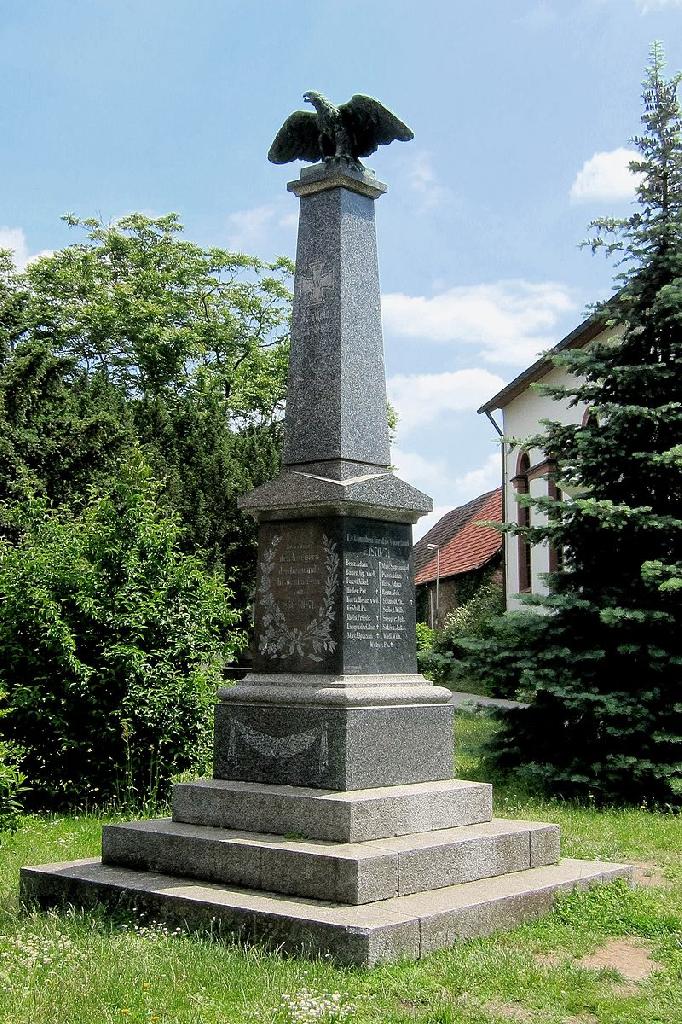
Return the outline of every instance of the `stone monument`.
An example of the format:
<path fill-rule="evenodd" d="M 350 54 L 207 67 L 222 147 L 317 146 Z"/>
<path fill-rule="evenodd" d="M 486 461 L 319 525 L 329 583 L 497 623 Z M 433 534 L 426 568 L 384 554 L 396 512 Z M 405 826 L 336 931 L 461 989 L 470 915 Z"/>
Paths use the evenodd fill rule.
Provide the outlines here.
<path fill-rule="evenodd" d="M 342 963 L 370 964 L 401 956 L 416 957 L 464 937 L 484 934 L 547 910 L 556 890 L 628 874 L 628 867 L 560 859 L 557 826 L 492 818 L 491 786 L 453 778 L 453 711 L 449 693 L 417 674 L 411 528 L 432 506 L 429 498 L 392 474 L 390 461 L 374 205 L 387 188 L 356 159 L 390 138 L 411 138 L 411 131 L 373 99 L 359 96 L 340 108 L 310 92 L 318 114 L 292 114 L 274 142 L 270 158 L 324 157 L 287 186 L 301 200 L 283 466 L 280 476 L 246 496 L 242 504 L 260 523 L 253 669 L 238 685 L 221 690 L 215 718 L 214 778 L 174 786 L 172 819 L 104 826 L 102 859 L 23 869 L 22 896 L 39 904 L 129 903 L 175 925 L 214 927 L 308 953 L 329 953 Z"/>

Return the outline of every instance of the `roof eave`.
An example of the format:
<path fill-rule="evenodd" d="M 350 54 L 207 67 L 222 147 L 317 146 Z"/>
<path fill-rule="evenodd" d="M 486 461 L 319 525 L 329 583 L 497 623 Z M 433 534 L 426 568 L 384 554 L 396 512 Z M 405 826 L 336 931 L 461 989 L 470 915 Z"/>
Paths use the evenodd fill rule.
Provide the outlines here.
<path fill-rule="evenodd" d="M 474 572 L 484 567 L 497 555 L 501 553 L 501 546 L 499 546 L 486 557 L 476 564 L 471 566 L 466 569 L 455 572 L 441 573 L 440 580 L 451 579 L 470 572 Z M 421 579 L 415 582 L 416 587 L 437 581 L 435 572 L 426 579 Z"/>
<path fill-rule="evenodd" d="M 542 378 L 553 368 L 552 355 L 567 349 L 581 347 L 585 345 L 605 329 L 607 324 L 602 312 L 592 315 L 566 336 L 555 346 L 515 378 L 499 392 L 476 410 L 480 414 L 487 413 L 497 409 L 502 409 L 532 384 Z"/>

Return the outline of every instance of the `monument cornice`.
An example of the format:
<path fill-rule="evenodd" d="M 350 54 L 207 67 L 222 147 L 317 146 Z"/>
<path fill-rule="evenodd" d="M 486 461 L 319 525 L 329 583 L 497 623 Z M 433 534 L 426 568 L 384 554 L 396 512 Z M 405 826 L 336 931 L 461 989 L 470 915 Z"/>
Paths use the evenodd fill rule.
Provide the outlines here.
<path fill-rule="evenodd" d="M 279 477 L 240 497 L 239 507 L 261 521 L 280 518 L 318 517 L 332 514 L 409 523 L 413 523 L 432 510 L 432 498 L 397 477 L 389 470 L 381 470 L 344 479 L 335 479 L 286 467 Z"/>
<path fill-rule="evenodd" d="M 373 170 L 357 165 L 350 161 L 340 158 L 306 167 L 301 170 L 299 179 L 294 179 L 287 184 L 287 189 L 300 198 L 335 188 L 341 187 L 374 200 L 387 192 L 388 186 L 377 179 Z"/>

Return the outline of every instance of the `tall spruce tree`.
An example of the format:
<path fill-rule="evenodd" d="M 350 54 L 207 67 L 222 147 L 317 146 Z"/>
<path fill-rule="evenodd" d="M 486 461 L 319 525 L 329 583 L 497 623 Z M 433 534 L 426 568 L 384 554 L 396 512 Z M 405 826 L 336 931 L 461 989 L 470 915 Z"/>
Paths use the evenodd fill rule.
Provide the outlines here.
<path fill-rule="evenodd" d="M 546 525 L 508 528 L 509 532 L 552 545 L 563 553 L 560 567 L 550 578 L 551 594 L 540 601 L 549 614 L 524 617 L 529 629 L 515 633 L 507 624 L 471 657 L 498 674 L 513 675 L 535 692 L 529 707 L 506 714 L 493 751 L 498 765 L 529 773 L 554 792 L 604 801 L 648 801 L 679 804 L 682 796 L 682 221 L 682 116 L 678 99 L 679 74 L 666 80 L 661 46 L 654 43 L 644 85 L 643 134 L 633 140 L 641 155 L 629 166 L 638 175 L 636 211 L 624 219 L 601 219 L 592 223 L 592 250 L 602 249 L 617 260 L 616 294 L 594 314 L 615 329 L 584 350 L 565 351 L 553 359 L 578 379 L 570 387 L 543 389 L 554 397 L 591 410 L 583 425 L 544 424 L 544 433 L 525 442 L 556 459 L 558 483 L 573 499 L 524 499 L 545 515 Z"/>

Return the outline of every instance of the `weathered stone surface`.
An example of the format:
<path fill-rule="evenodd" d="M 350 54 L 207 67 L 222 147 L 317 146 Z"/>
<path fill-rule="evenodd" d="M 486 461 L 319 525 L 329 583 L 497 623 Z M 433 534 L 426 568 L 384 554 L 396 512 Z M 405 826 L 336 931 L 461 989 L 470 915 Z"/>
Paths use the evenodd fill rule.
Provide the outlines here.
<path fill-rule="evenodd" d="M 386 407 L 386 391 L 380 311 L 380 293 L 373 199 L 337 185 L 304 197 L 301 202 L 296 260 L 291 357 L 287 400 L 284 460 L 286 465 L 333 459 L 345 459 L 387 467 L 390 461 Z"/>
<path fill-rule="evenodd" d="M 362 674 L 358 673 L 302 674 L 269 672 L 255 673 L 244 670 L 236 685 L 221 687 L 217 693 L 222 703 L 283 704 L 327 706 L 347 708 L 412 704 L 439 705 L 446 703 L 456 708 L 448 689 L 436 686 L 422 675 L 415 673 L 400 673 Z"/>
<path fill-rule="evenodd" d="M 311 955 L 328 954 L 339 963 L 369 966 L 402 957 L 414 959 L 464 938 L 478 936 L 531 919 L 550 908 L 553 895 L 560 890 L 631 876 L 631 867 L 594 862 L 565 860 L 557 864 L 410 896 L 402 896 L 358 906 L 346 906 L 282 897 L 200 883 L 166 875 L 110 867 L 91 860 L 21 869 L 21 892 L 24 902 L 45 908 L 62 905 L 91 906 L 100 901 L 110 906 L 135 908 L 174 927 L 211 929 L 213 934 L 222 930 L 248 940 L 260 940 L 287 950 Z"/>
<path fill-rule="evenodd" d="M 333 188 L 342 187 L 374 199 L 378 198 L 387 191 L 387 186 L 376 178 L 375 172 L 370 168 L 345 162 L 317 163 L 310 166 L 301 168 L 299 179 L 288 182 L 287 189 L 300 197 Z"/>
<path fill-rule="evenodd" d="M 388 898 L 398 894 L 398 858 L 389 852 L 352 849 L 343 850 L 338 844 L 332 844 L 319 848 L 313 855 L 305 842 L 284 842 L 263 852 L 262 861 L 262 889 L 267 890 L 274 884 L 276 890 L 287 894 L 343 904 L 367 903 Z"/>
<path fill-rule="evenodd" d="M 410 523 L 432 507 L 429 498 L 393 477 L 390 468 L 379 285 L 373 202 L 382 190 L 371 173 L 326 164 L 304 173 L 294 190 L 301 198 L 289 380 L 285 424 L 284 469 L 280 477 L 246 496 L 242 503 L 260 522 L 253 672 L 221 695 L 215 718 L 214 773 L 216 778 L 349 790 L 445 779 L 452 776 L 452 712 L 449 693 L 416 675 L 415 610 Z M 354 675 L 368 680 L 362 689 L 342 681 Z"/>
<path fill-rule="evenodd" d="M 173 791 L 173 817 L 175 821 L 262 833 L 293 834 L 307 838 L 352 843 L 444 829 L 487 821 L 492 818 L 492 787 L 487 784 L 455 779 L 411 785 L 342 792 L 319 790 L 308 788 L 211 779 L 175 784 Z"/>
<path fill-rule="evenodd" d="M 240 704 L 235 701 L 217 706 L 215 714 L 214 778 L 348 790 L 404 785 L 451 778 L 453 771 L 453 709 L 451 704 L 355 707 Z"/>
<path fill-rule="evenodd" d="M 433 508 L 430 498 L 392 475 L 390 462 L 378 268 L 373 201 L 386 190 L 369 169 L 357 170 L 350 165 L 324 164 L 301 171 L 301 179 L 288 187 L 301 197 L 294 294 L 292 337 L 285 428 L 284 469 L 280 476 L 244 496 L 240 505 L 260 518 L 310 515 L 347 514 L 410 523 Z"/>
<path fill-rule="evenodd" d="M 582 889 L 618 878 L 631 879 L 632 871 L 630 866 L 570 859 L 566 858 L 557 864 L 470 883 L 447 890 L 417 894 L 403 899 L 404 910 L 419 912 L 421 931 L 420 953 L 424 955 L 463 940 L 488 935 L 497 930 L 507 929 L 536 918 L 549 911 L 557 892 L 577 888 Z M 441 893 L 448 893 L 442 900 Z"/>
<path fill-rule="evenodd" d="M 167 819 L 108 825 L 103 830 L 103 863 L 312 898 L 352 904 L 365 903 L 530 868 L 532 839 L 548 827 L 529 822 L 496 820 L 482 824 L 354 844 L 328 843 L 177 823 Z M 536 867 L 542 862 L 536 852 Z"/>
<path fill-rule="evenodd" d="M 560 828 L 554 824 L 534 829 L 530 836 L 530 866 L 534 867 L 557 862 L 560 857 Z"/>
<path fill-rule="evenodd" d="M 285 467 L 278 477 L 243 496 L 239 502 L 240 507 L 250 512 L 259 520 L 305 517 L 313 515 L 351 515 L 388 521 L 411 523 L 432 510 L 431 498 L 397 477 L 388 469 L 364 466 L 346 462 L 326 462 L 313 466 L 305 464 L 294 467 Z M 349 466 L 354 470 L 351 474 L 343 473 Z"/>
<path fill-rule="evenodd" d="M 536 835 L 549 829 L 558 832 L 556 827 L 531 822 L 494 819 L 489 822 L 471 826 L 391 840 L 390 844 L 399 857 L 399 895 L 407 895 L 508 873 L 557 862 L 560 857 L 548 848 L 546 860 L 542 856 L 538 845 L 536 864 L 531 864 L 531 849 Z"/>

